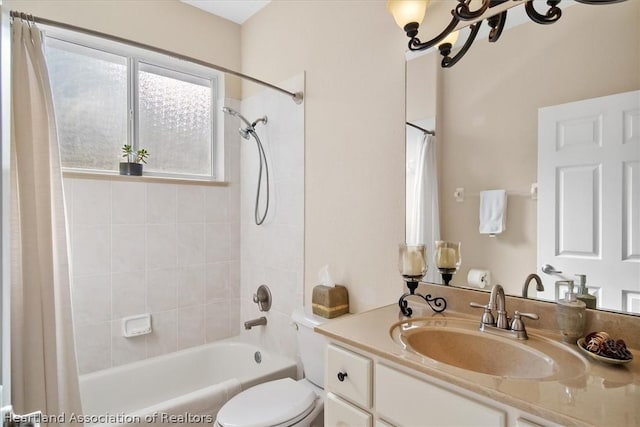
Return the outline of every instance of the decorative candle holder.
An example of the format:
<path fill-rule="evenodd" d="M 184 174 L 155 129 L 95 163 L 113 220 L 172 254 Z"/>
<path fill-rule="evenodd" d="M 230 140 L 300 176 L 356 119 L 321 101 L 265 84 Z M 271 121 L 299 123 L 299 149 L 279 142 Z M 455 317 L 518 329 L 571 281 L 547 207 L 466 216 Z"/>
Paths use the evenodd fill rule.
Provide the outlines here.
<path fill-rule="evenodd" d="M 443 312 L 446 308 L 446 299 L 439 297 L 433 298 L 429 295 L 424 296 L 415 292 L 419 283 L 419 280 L 423 278 L 428 269 L 426 251 L 425 245 L 412 245 L 400 244 L 399 249 L 398 268 L 406 283 L 409 291 L 401 296 L 398 303 L 401 311 L 404 316 L 410 317 L 412 313 L 412 309 L 408 307 L 407 297 L 415 295 L 426 301 L 430 308 L 435 312 Z"/>
<path fill-rule="evenodd" d="M 460 242 L 435 241 L 434 263 L 440 272 L 446 285 L 448 286 L 453 276 L 458 270 L 461 264 Z"/>

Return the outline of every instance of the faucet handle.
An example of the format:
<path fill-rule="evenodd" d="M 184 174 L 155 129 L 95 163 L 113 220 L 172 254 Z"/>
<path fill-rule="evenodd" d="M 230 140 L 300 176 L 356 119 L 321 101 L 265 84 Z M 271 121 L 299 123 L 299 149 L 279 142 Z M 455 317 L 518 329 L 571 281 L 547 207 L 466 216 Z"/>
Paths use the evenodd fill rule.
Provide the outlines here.
<path fill-rule="evenodd" d="M 473 302 L 470 302 L 469 305 L 474 308 L 480 308 L 484 309 L 484 311 L 481 320 L 481 324 L 486 325 L 495 325 L 495 320 L 490 308 L 489 304 L 485 305 Z"/>
<path fill-rule="evenodd" d="M 511 327 L 510 325 L 511 330 L 519 332 L 520 331 L 525 332 L 525 327 L 524 323 L 520 317 L 525 317 L 531 319 L 536 320 L 540 319 L 538 315 L 533 313 L 523 313 L 516 310 L 514 312 L 514 316 L 511 322 Z"/>

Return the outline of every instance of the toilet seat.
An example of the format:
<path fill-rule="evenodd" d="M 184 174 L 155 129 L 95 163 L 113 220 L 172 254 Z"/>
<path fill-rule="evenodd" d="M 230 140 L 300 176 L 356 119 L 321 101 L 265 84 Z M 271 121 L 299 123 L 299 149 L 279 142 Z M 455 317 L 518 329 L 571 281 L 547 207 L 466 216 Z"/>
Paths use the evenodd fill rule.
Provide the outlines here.
<path fill-rule="evenodd" d="M 259 427 L 290 426 L 303 419 L 314 409 L 318 395 L 308 387 L 290 378 L 286 378 L 260 384 L 246 390 L 230 399 L 220 410 L 217 417 L 217 424 L 223 427 Z"/>

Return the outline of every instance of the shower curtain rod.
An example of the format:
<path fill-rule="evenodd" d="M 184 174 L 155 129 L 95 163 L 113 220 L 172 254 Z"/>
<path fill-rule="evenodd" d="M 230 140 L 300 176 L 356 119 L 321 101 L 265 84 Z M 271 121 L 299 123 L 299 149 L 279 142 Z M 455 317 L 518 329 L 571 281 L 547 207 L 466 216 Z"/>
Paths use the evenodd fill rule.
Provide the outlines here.
<path fill-rule="evenodd" d="M 412 123 L 408 122 L 406 122 L 406 125 L 410 126 L 423 132 L 427 134 L 435 136 L 435 131 L 425 129 Z"/>
<path fill-rule="evenodd" d="M 10 11 L 10 18 L 18 18 L 33 22 L 56 27 L 106 39 L 120 43 L 166 55 L 177 59 L 195 63 L 207 67 L 248 80 L 252 82 L 272 89 L 290 96 L 296 104 L 302 103 L 304 96 L 302 92 L 291 92 L 269 83 L 227 68 L 223 67 L 195 58 L 169 51 L 156 47 L 126 39 L 116 36 L 48 19 L 27 14 L 22 12 Z"/>

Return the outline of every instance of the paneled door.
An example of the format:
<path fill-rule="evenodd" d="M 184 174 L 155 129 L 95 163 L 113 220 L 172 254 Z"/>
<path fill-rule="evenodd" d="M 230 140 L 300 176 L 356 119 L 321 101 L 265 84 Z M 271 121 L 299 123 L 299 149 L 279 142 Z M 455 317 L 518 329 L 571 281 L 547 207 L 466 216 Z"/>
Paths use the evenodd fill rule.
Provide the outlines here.
<path fill-rule="evenodd" d="M 539 111 L 538 145 L 538 266 L 549 264 L 563 272 L 561 276 L 575 280 L 575 274 L 586 274 L 589 291 L 598 297 L 598 307 L 609 309 L 640 312 L 640 91 L 635 91 L 542 108 Z M 547 299 L 563 298 L 566 287 L 560 288 L 554 283 L 562 277 L 541 274 L 546 290 L 537 296 Z"/>

